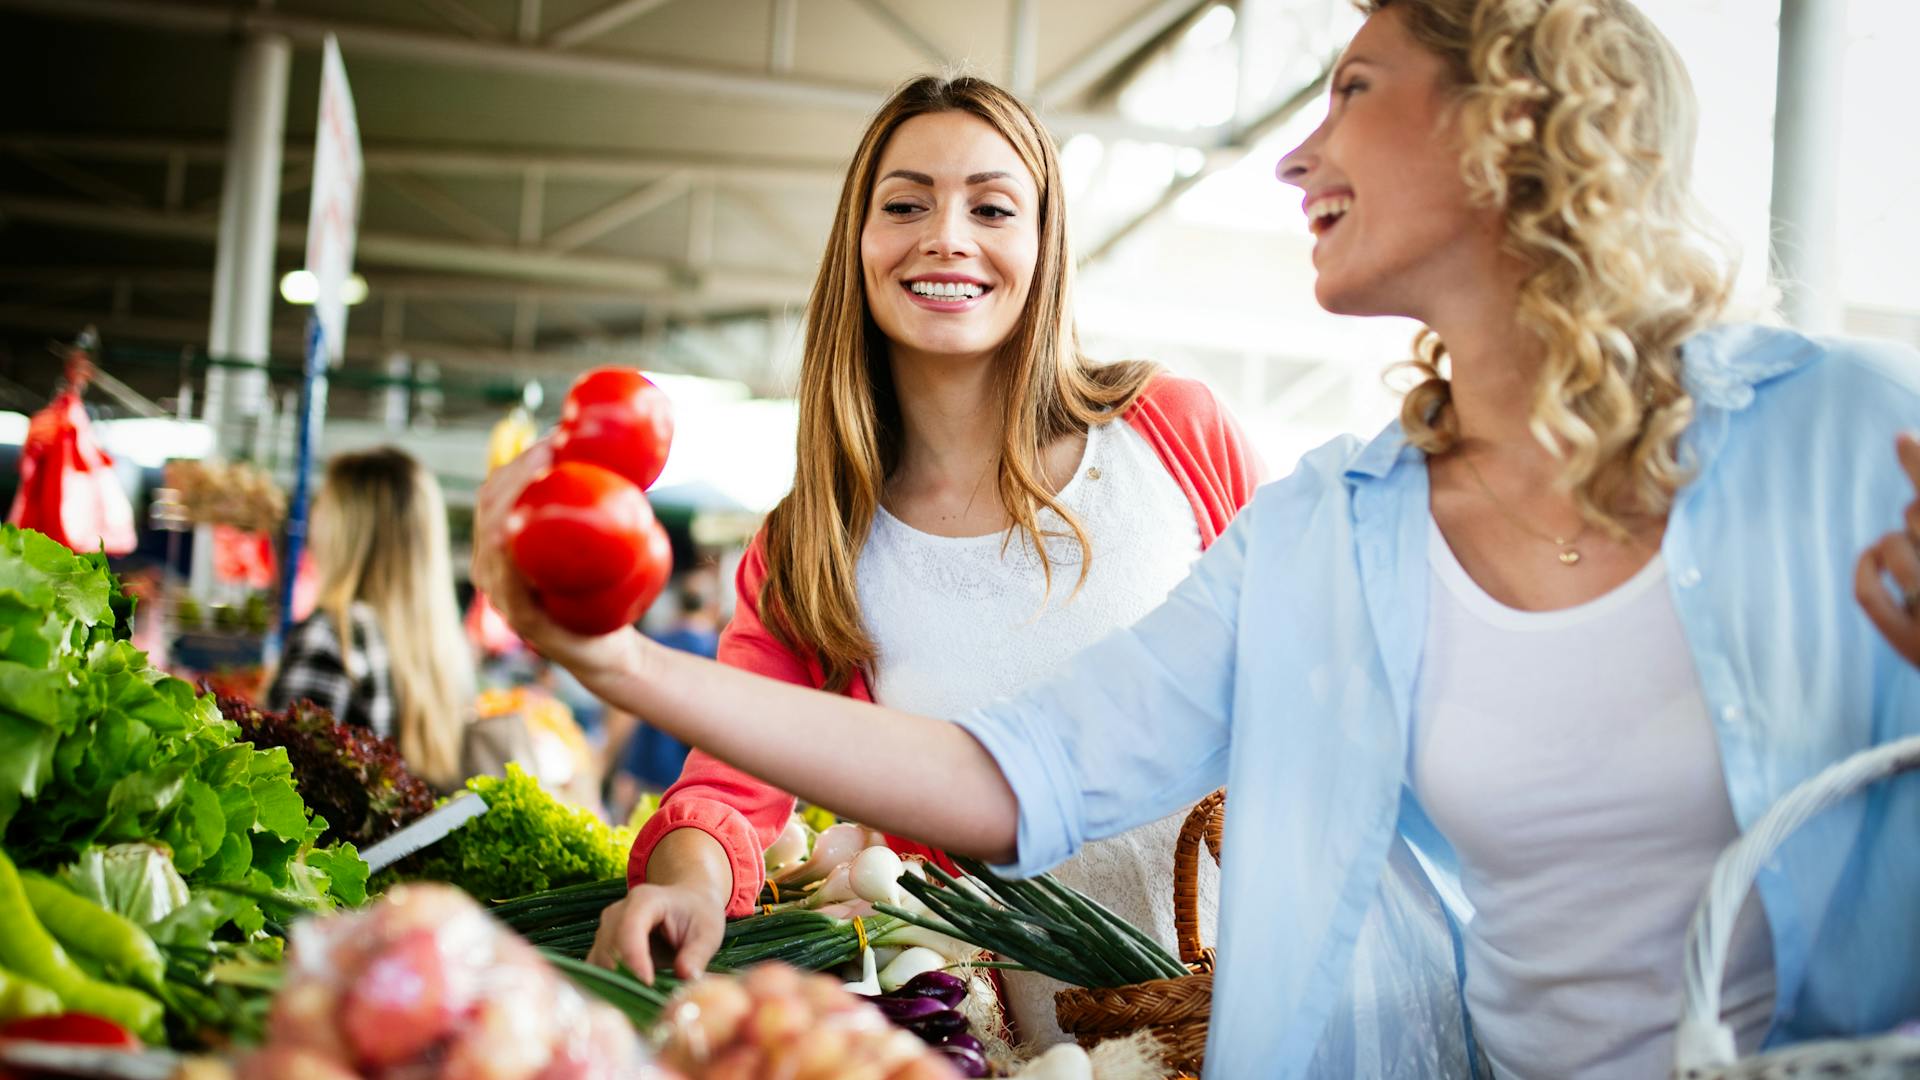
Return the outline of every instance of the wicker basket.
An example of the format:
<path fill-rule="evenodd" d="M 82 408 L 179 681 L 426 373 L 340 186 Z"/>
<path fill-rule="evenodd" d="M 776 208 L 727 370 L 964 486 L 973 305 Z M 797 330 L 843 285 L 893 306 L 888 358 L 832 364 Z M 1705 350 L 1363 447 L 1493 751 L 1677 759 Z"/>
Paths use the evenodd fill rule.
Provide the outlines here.
<path fill-rule="evenodd" d="M 1910 737 L 1859 753 L 1834 765 L 1790 791 L 1717 860 L 1707 889 L 1689 925 L 1685 958 L 1685 985 L 1682 1017 L 1676 1031 L 1674 1078 L 1681 1080 L 1772 1080 L 1790 1077 L 1844 1077 L 1860 1080 L 1920 1076 L 1920 1038 L 1893 1033 L 1873 1038 L 1806 1043 L 1738 1061 L 1732 1031 L 1720 1021 L 1721 984 L 1734 923 L 1760 869 L 1794 830 L 1817 814 L 1878 781 L 1920 768 L 1920 737 Z"/>
<path fill-rule="evenodd" d="M 1166 1064 L 1184 1073 L 1201 1073 L 1212 994 L 1214 951 L 1201 943 L 1199 927 L 1199 850 L 1203 839 L 1217 865 L 1220 859 L 1225 793 L 1222 789 L 1205 797 L 1190 812 L 1175 843 L 1174 910 L 1180 959 L 1193 971 L 1189 976 L 1100 989 L 1071 988 L 1055 994 L 1056 1017 L 1061 1028 L 1089 1050 L 1099 1042 L 1149 1028 L 1163 1045 Z"/>

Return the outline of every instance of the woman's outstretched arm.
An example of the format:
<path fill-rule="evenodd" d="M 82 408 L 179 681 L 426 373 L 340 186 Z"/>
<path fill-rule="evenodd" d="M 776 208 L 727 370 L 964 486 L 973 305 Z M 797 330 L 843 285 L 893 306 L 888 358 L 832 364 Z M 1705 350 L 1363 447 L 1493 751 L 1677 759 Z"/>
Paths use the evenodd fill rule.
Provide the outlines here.
<path fill-rule="evenodd" d="M 958 726 L 764 678 L 655 644 L 631 628 L 593 639 L 565 631 L 542 614 L 506 551 L 503 533 L 508 512 L 523 486 L 551 463 L 544 441 L 496 472 L 482 485 L 476 509 L 472 579 L 531 646 L 571 671 L 596 696 L 760 778 L 862 823 L 956 852 L 999 862 L 1013 861 L 1019 807 L 999 767 L 978 741 Z"/>

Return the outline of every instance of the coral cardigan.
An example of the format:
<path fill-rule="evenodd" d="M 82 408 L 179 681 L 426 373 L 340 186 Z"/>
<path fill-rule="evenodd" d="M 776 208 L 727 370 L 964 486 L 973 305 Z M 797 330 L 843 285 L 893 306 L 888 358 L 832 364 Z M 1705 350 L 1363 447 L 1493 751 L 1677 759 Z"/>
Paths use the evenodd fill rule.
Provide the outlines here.
<path fill-rule="evenodd" d="M 1123 418 L 1152 446 L 1193 507 L 1203 550 L 1220 535 L 1260 482 L 1261 462 L 1235 421 L 1202 383 L 1163 375 L 1155 378 Z M 652 850 L 666 834 L 681 827 L 707 831 L 727 852 L 734 878 L 726 914 L 737 917 L 752 912 L 764 880 L 763 851 L 778 837 L 794 809 L 795 797 L 695 749 L 689 756 L 678 781 L 666 792 L 661 805 L 640 831 L 631 850 L 627 879 L 632 886 L 642 883 Z M 781 643 L 762 621 L 758 602 L 767 571 L 763 536 L 754 537 L 738 570 L 736 610 L 719 643 L 719 661 L 765 676 L 818 689 L 825 683 L 819 663 Z M 948 866 L 944 854 L 903 838 L 889 837 L 889 843 L 902 852 L 928 855 Z M 856 672 L 846 694 L 860 700 L 873 700 L 863 678 Z"/>

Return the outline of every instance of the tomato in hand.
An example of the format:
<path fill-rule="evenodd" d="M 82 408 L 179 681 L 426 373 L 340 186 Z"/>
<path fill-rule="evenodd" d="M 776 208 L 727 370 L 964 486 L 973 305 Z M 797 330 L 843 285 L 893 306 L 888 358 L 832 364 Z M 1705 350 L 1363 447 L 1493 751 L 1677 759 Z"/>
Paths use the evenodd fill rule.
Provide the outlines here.
<path fill-rule="evenodd" d="M 635 369 L 605 366 L 588 372 L 575 382 L 564 401 L 560 423 L 552 444 L 555 462 L 583 461 L 620 473 L 643 490 L 650 486 L 663 470 L 673 432 L 671 405 L 665 393 Z"/>
<path fill-rule="evenodd" d="M 570 461 L 553 467 L 527 485 L 515 502 L 506 522 L 506 540 L 513 560 L 530 584 L 539 592 L 577 593 L 616 587 L 632 577 L 641 552 L 647 546 L 649 530 L 658 527 L 643 493 L 626 479 L 602 467 Z"/>
<path fill-rule="evenodd" d="M 633 573 L 617 586 L 584 592 L 540 592 L 537 598 L 542 610 L 558 624 L 576 634 L 593 637 L 606 634 L 637 622 L 659 595 L 670 575 L 672 558 L 670 541 L 664 528 L 654 521 L 635 559 Z"/>

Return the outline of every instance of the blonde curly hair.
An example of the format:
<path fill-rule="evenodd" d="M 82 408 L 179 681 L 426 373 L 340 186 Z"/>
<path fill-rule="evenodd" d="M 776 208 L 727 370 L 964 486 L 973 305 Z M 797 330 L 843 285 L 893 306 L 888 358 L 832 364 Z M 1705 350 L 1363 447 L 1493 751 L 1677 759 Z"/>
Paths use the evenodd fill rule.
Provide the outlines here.
<path fill-rule="evenodd" d="M 1690 79 L 1673 46 L 1628 0 L 1359 0 L 1365 14 L 1397 7 L 1414 39 L 1444 59 L 1458 84 L 1456 110 L 1464 179 L 1476 198 L 1504 209 L 1507 247 L 1531 268 L 1520 288 L 1517 317 L 1544 345 L 1544 361 L 1530 412 L 1533 436 L 1565 462 L 1562 478 L 1585 519 L 1624 539 L 1623 514 L 1663 514 L 1687 475 L 1677 447 L 1693 411 L 1681 378 L 1680 342 L 1721 317 L 1732 287 L 1732 252 L 1707 224 L 1688 187 L 1698 111 Z M 1444 373 L 1445 346 L 1430 328 L 1416 336 L 1410 367 L 1421 379 L 1403 401 L 1401 421 L 1411 443 L 1430 454 L 1445 453 L 1460 439 Z"/>

